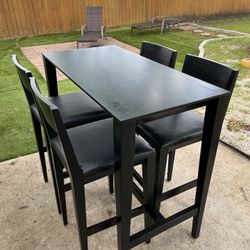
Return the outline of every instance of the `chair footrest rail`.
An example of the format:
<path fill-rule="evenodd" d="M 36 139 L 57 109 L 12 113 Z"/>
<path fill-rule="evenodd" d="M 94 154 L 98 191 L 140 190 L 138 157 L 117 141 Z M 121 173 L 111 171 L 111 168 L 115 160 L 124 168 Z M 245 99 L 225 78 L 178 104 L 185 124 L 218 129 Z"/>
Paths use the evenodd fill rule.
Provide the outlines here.
<path fill-rule="evenodd" d="M 106 229 L 115 225 L 119 222 L 120 218 L 116 216 L 113 217 L 108 219 L 94 225 L 90 226 L 87 228 L 87 232 L 88 236 L 92 235 Z M 146 208 L 145 206 L 141 206 L 131 210 L 131 218 L 133 218 L 146 212 Z"/>
<path fill-rule="evenodd" d="M 133 184 L 133 193 L 137 200 L 142 204 L 143 204 L 143 193 L 138 186 L 134 183 Z"/>
<path fill-rule="evenodd" d="M 140 185 L 143 186 L 143 179 L 140 175 L 135 169 L 133 172 L 133 176 Z"/>
<path fill-rule="evenodd" d="M 161 197 L 161 201 L 163 201 L 167 199 L 171 198 L 179 194 L 189 190 L 190 189 L 191 189 L 197 186 L 197 180 L 194 180 L 179 186 L 175 188 L 163 193 Z"/>
<path fill-rule="evenodd" d="M 175 188 L 163 193 L 161 197 L 161 201 L 163 201 L 173 197 L 197 186 L 197 180 L 198 179 L 194 180 L 179 186 Z M 142 205 L 143 203 L 143 193 L 139 187 L 134 183 L 133 184 L 133 193 L 137 199 Z"/>
<path fill-rule="evenodd" d="M 130 248 L 132 248 L 163 232 L 188 219 L 196 215 L 197 215 L 198 209 L 199 208 L 194 205 L 193 205 L 163 220 L 161 220 L 157 223 L 135 234 L 130 237 Z M 158 212 L 160 215 L 158 216 L 163 216 Z M 156 215 L 152 215 L 153 218 Z"/>

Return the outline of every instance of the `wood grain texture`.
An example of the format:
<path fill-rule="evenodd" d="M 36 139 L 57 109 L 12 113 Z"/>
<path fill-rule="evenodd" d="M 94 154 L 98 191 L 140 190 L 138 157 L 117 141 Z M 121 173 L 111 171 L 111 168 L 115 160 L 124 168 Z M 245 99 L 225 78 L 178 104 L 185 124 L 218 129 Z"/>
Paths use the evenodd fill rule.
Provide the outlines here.
<path fill-rule="evenodd" d="M 103 16 L 105 25 L 111 27 L 149 21 L 155 16 L 167 16 L 171 17 L 190 16 L 207 16 L 207 15 L 250 12 L 250 0 L 195 0 L 197 1 L 189 0 L 119 0 L 76 0 L 72 1 L 62 0 L 0 0 L 0 39 L 20 37 L 30 35 L 39 35 L 79 30 L 81 26 L 85 24 L 85 11 L 87 6 L 103 6 Z"/>

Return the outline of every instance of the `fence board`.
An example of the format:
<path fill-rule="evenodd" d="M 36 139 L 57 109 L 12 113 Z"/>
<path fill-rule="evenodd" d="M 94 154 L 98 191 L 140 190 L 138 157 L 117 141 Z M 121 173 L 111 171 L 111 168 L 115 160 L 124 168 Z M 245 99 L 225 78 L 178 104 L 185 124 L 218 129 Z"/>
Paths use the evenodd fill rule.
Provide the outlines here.
<path fill-rule="evenodd" d="M 0 39 L 10 38 L 31 35 L 35 35 L 46 34 L 79 30 L 81 26 L 85 23 L 85 10 L 87 6 L 103 6 L 104 22 L 106 26 L 113 26 L 128 25 L 135 23 L 145 22 L 155 16 L 167 16 L 171 17 L 178 16 L 201 16 L 219 14 L 250 12 L 250 0 L 161 0 L 72 0 L 74 1 L 63 0 L 0 0 Z"/>

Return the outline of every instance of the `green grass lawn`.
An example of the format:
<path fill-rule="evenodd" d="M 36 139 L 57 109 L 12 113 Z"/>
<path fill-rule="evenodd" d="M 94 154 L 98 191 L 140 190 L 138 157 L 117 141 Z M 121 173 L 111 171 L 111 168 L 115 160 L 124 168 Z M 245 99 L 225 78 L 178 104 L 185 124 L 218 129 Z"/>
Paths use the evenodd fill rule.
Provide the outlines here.
<path fill-rule="evenodd" d="M 73 33 L 25 38 L 17 40 L 10 40 L 0 41 L 0 110 L 0 161 L 27 154 L 37 151 L 31 120 L 26 100 L 16 72 L 11 60 L 11 54 L 17 54 L 21 63 L 26 67 L 31 70 L 37 79 L 41 89 L 44 94 L 47 94 L 47 88 L 45 82 L 40 74 L 37 70 L 23 55 L 20 50 L 20 47 L 42 44 L 61 42 L 75 41 L 79 34 L 75 32 Z M 76 89 L 75 85 L 69 83 L 71 81 L 61 81 L 59 85 L 60 93 L 66 93 Z"/>
<path fill-rule="evenodd" d="M 241 32 L 250 33 L 250 16 L 241 16 L 243 17 L 236 18 L 232 18 L 222 19 L 224 18 L 214 20 L 202 21 L 199 23 L 202 25 L 225 29 L 238 31 Z"/>
<path fill-rule="evenodd" d="M 184 32 L 177 30 L 160 35 L 160 30 L 156 29 L 152 31 L 144 31 L 141 35 L 137 35 L 135 31 L 131 37 L 130 32 L 130 28 L 124 28 L 120 29 L 115 29 L 107 33 L 114 38 L 138 48 L 140 48 L 142 41 L 147 41 L 152 42 L 166 46 L 174 49 L 178 51 L 178 54 L 176 68 L 181 69 L 184 59 L 184 58 L 187 53 L 198 54 L 198 48 L 199 44 L 204 40 L 200 35 L 194 34 L 191 32 Z"/>
<path fill-rule="evenodd" d="M 0 161 L 31 153 L 37 151 L 36 147 L 31 120 L 26 100 L 14 67 L 11 60 L 11 54 L 17 54 L 22 64 L 33 72 L 38 82 L 43 93 L 47 95 L 47 88 L 45 82 L 40 74 L 32 64 L 25 58 L 21 52 L 20 47 L 43 44 L 74 41 L 78 38 L 79 32 L 72 33 L 33 37 L 29 37 L 16 40 L 10 40 L 0 41 L 0 122 Z M 178 54 L 176 68 L 180 70 L 186 53 L 198 54 L 198 46 L 203 39 L 200 35 L 194 34 L 190 32 L 173 31 L 162 35 L 159 34 L 159 30 L 151 31 L 145 31 L 141 36 L 137 35 L 130 36 L 130 31 L 127 27 L 123 28 L 109 29 L 108 35 L 139 48 L 143 40 L 146 40 L 167 46 L 177 50 Z M 249 51 L 247 48 L 250 43 L 250 39 L 235 39 L 209 44 L 206 48 L 206 56 L 213 59 L 226 63 L 236 68 L 240 68 L 239 59 L 243 57 L 249 57 Z M 238 19 L 222 22 L 206 22 L 206 25 L 211 25 L 219 27 L 223 26 L 232 29 L 248 32 L 250 33 L 250 27 L 247 27 L 246 23 L 250 18 L 245 18 L 238 22 Z M 249 95 L 247 96 L 244 91 L 250 90 L 249 83 L 242 88 L 241 84 L 237 84 L 234 97 L 240 96 L 236 103 L 248 103 Z M 59 87 L 60 93 L 75 91 L 76 89 L 75 85 L 66 80 L 60 82 Z M 250 70 L 241 69 L 240 79 L 250 78 Z M 248 112 L 248 110 L 243 107 L 241 112 Z"/>
<path fill-rule="evenodd" d="M 250 38 L 236 38 L 228 40 L 211 42 L 205 48 L 205 56 L 226 64 L 234 68 L 240 69 L 240 71 L 229 107 L 226 119 L 228 123 L 227 127 L 229 130 L 236 131 L 237 135 L 228 140 L 230 144 L 235 144 L 239 149 L 238 144 L 245 144 L 243 151 L 249 154 L 249 148 L 250 114 L 250 69 L 248 69 L 241 67 L 240 62 L 242 58 L 250 58 Z M 245 17 L 222 19 L 203 22 L 201 24 L 209 26 L 249 33 L 250 35 L 250 16 L 243 16 Z"/>

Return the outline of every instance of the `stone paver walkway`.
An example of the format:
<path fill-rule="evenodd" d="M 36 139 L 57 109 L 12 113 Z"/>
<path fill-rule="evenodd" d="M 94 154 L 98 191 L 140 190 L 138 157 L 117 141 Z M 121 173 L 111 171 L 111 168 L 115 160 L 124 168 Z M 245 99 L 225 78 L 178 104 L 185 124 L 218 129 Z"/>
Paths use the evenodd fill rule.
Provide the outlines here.
<path fill-rule="evenodd" d="M 61 51 L 65 50 L 76 49 L 76 42 L 68 42 L 66 43 L 51 44 L 25 47 L 21 48 L 21 49 L 23 53 L 28 59 L 38 70 L 42 75 L 45 79 L 44 65 L 43 64 L 42 54 L 46 52 L 53 51 Z M 139 53 L 139 49 L 119 41 L 110 37 L 105 38 L 107 39 L 99 39 L 98 41 L 98 45 L 104 45 L 102 46 L 112 45 L 116 45 L 123 48 L 135 53 Z M 68 78 L 58 70 L 57 71 L 57 79 L 59 80 L 63 80 Z M 89 47 L 90 44 L 82 45 L 82 47 L 80 44 L 80 48 L 84 48 Z"/>

